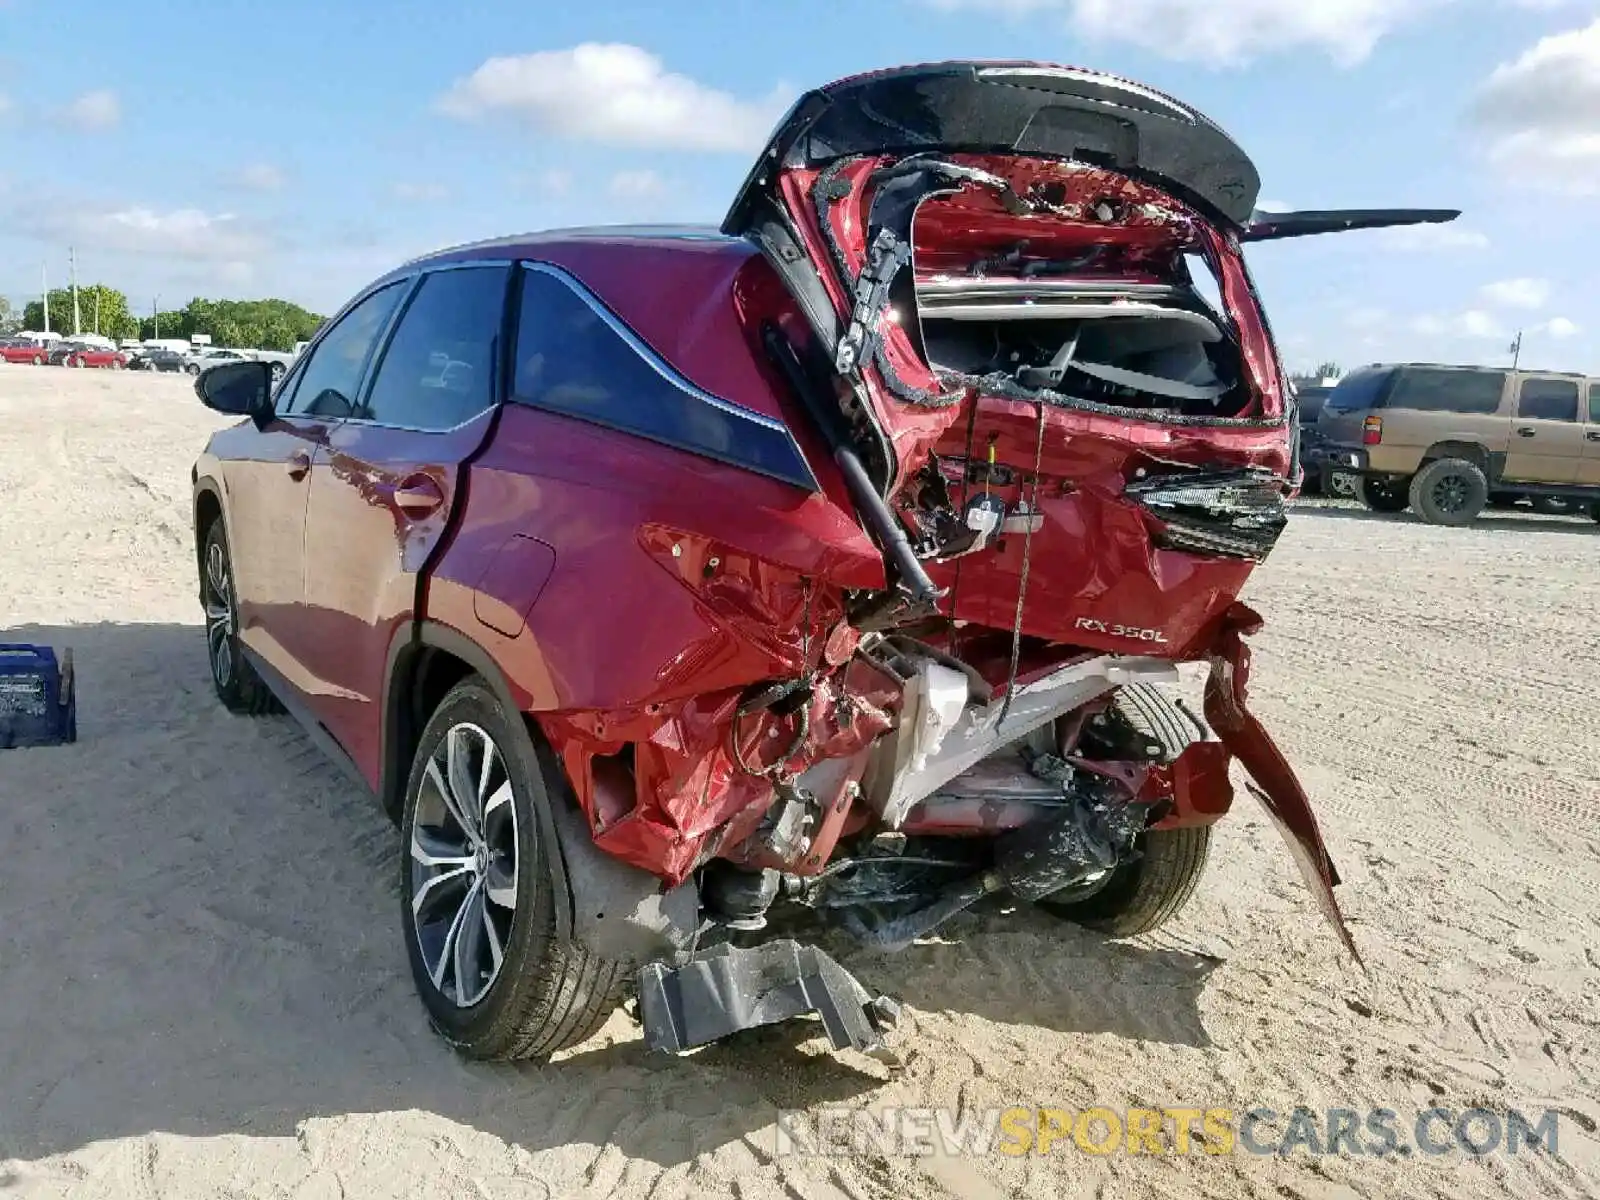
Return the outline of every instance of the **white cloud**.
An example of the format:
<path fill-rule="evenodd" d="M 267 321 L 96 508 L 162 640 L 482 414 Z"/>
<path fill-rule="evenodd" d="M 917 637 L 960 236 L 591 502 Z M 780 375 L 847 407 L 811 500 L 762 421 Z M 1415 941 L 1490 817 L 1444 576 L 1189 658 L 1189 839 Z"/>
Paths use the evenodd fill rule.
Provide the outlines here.
<path fill-rule="evenodd" d="M 1346 314 L 1346 323 L 1351 329 L 1366 331 L 1379 329 L 1390 322 L 1390 314 L 1382 308 L 1364 307 L 1352 310 Z"/>
<path fill-rule="evenodd" d="M 1437 9 L 1450 0 L 1106 0 L 924 0 L 933 7 L 946 10 L 976 10 L 1014 17 L 1042 14 L 1059 14 L 1073 33 L 1084 38 L 1127 41 L 1166 57 L 1200 62 L 1218 66 L 1235 66 L 1276 51 L 1319 50 L 1341 65 L 1350 66 L 1365 60 L 1379 40 L 1397 29 Z"/>
<path fill-rule="evenodd" d="M 792 98 L 789 88 L 779 87 L 762 99 L 742 99 L 667 70 L 660 59 L 642 48 L 626 44 L 585 43 L 570 49 L 489 58 L 470 75 L 457 81 L 436 103 L 440 112 L 465 120 L 498 113 L 517 117 L 537 131 L 608 144 L 659 149 L 750 152 L 760 148 Z"/>
<path fill-rule="evenodd" d="M 1268 213 L 1281 213 L 1294 211 L 1294 206 L 1284 201 L 1267 199 L 1257 200 L 1255 207 L 1257 211 Z"/>
<path fill-rule="evenodd" d="M 1576 323 L 1565 317 L 1555 317 L 1541 326 L 1542 331 L 1551 337 L 1559 340 L 1572 337 L 1580 333 L 1580 328 Z"/>
<path fill-rule="evenodd" d="M 1478 91 L 1469 114 L 1476 125 L 1491 136 L 1487 149 L 1488 160 L 1511 177 L 1517 186 L 1549 187 L 1578 194 L 1600 194 L 1600 19 L 1586 27 L 1543 38 L 1518 57 L 1497 67 Z"/>
<path fill-rule="evenodd" d="M 232 181 L 235 186 L 248 190 L 262 192 L 273 192 L 281 190 L 287 183 L 286 174 L 280 169 L 268 163 L 256 163 L 245 166 L 233 175 Z"/>
<path fill-rule="evenodd" d="M 667 189 L 666 182 L 656 171 L 646 170 L 623 170 L 614 174 L 608 184 L 608 193 L 614 197 L 630 199 L 650 198 L 662 195 Z"/>
<path fill-rule="evenodd" d="M 76 244 L 81 249 L 91 248 L 97 252 L 157 256 L 206 263 L 248 263 L 266 253 L 271 241 L 263 231 L 230 213 L 211 214 L 191 207 L 162 212 L 143 206 L 96 206 L 38 197 L 17 207 L 13 213 L 13 230 L 47 241 Z"/>
<path fill-rule="evenodd" d="M 1547 303 L 1552 288 L 1548 280 L 1534 278 L 1515 278 L 1488 283 L 1479 290 L 1484 300 L 1495 307 L 1533 310 L 1541 308 Z"/>
<path fill-rule="evenodd" d="M 76 97 L 60 111 L 59 116 L 63 123 L 84 132 L 102 132 L 117 127 L 121 117 L 120 102 L 115 92 L 107 89 L 99 89 L 86 92 Z"/>
<path fill-rule="evenodd" d="M 1429 252 L 1459 250 L 1475 250 L 1487 248 L 1490 243 L 1488 237 L 1480 231 L 1452 222 L 1441 224 L 1424 224 L 1387 228 L 1378 232 L 1377 237 L 1386 248 L 1402 252 Z"/>
<path fill-rule="evenodd" d="M 1467 339 L 1482 339 L 1509 338 L 1511 333 L 1490 314 L 1482 310 L 1475 309 L 1453 314 L 1424 314 L 1412 320 L 1412 328 L 1416 333 L 1428 336 L 1440 336 Z"/>
<path fill-rule="evenodd" d="M 448 198 L 450 194 L 449 190 L 445 185 L 434 182 L 410 182 L 404 181 L 393 184 L 392 193 L 396 199 L 410 201 L 440 201 Z"/>

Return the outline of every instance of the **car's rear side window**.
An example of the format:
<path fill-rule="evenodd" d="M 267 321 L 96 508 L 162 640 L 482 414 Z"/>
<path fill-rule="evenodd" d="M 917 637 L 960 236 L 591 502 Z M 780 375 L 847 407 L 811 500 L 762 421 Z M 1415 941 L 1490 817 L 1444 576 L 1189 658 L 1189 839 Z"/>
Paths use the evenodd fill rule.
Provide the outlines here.
<path fill-rule="evenodd" d="M 1600 383 L 1591 383 L 1588 392 L 1588 419 L 1590 423 L 1600 424 Z"/>
<path fill-rule="evenodd" d="M 1522 381 L 1517 412 L 1520 418 L 1572 422 L 1577 422 L 1579 413 L 1579 386 L 1576 380 L 1529 378 Z"/>
<path fill-rule="evenodd" d="M 387 425 L 439 432 L 462 424 L 493 406 L 508 267 L 496 265 L 445 269 L 427 275 L 408 304 L 382 357 L 360 416 Z"/>
<path fill-rule="evenodd" d="M 816 487 L 814 477 L 788 430 L 778 421 L 706 393 L 687 380 L 573 280 L 551 268 L 533 267 L 524 269 L 512 386 L 516 402 L 577 418 L 808 488 Z"/>
<path fill-rule="evenodd" d="M 409 285 L 409 279 L 387 285 L 372 293 L 344 315 L 310 351 L 310 356 L 292 396 L 286 398 L 283 412 L 340 419 L 352 415 L 367 361 L 393 310 Z"/>
<path fill-rule="evenodd" d="M 1400 368 L 1388 399 L 1388 408 L 1418 411 L 1435 411 L 1485 415 L 1495 413 L 1500 407 L 1506 377 L 1504 372 L 1418 368 Z"/>
<path fill-rule="evenodd" d="M 1351 412 L 1381 407 L 1383 402 L 1383 391 L 1391 375 L 1390 370 L 1369 368 L 1355 371 L 1345 376 L 1327 397 L 1323 406 L 1326 411 L 1339 412 Z"/>

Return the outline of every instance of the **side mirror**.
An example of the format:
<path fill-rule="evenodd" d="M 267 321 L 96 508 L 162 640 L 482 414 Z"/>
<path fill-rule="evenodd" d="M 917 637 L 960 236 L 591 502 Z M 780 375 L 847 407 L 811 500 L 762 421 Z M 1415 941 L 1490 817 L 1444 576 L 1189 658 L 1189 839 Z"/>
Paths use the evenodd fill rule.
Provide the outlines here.
<path fill-rule="evenodd" d="M 271 396 L 271 373 L 269 364 L 250 360 L 223 363 L 205 370 L 195 380 L 195 393 L 208 408 L 226 414 L 250 417 L 260 429 L 271 420 L 274 412 Z"/>

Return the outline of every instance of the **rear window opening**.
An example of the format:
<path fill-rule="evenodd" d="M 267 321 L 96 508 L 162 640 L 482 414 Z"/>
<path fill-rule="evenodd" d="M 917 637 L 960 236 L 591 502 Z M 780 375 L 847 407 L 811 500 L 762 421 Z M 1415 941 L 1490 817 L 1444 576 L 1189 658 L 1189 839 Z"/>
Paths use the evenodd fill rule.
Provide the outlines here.
<path fill-rule="evenodd" d="M 1384 390 L 1391 377 L 1390 370 L 1369 368 L 1352 372 L 1344 377 L 1328 396 L 1323 406 L 1325 412 L 1351 412 L 1382 408 L 1384 404 Z"/>
<path fill-rule="evenodd" d="M 1010 393 L 1041 393 L 1103 405 L 1185 417 L 1236 417 L 1252 409 L 1254 397 L 1247 385 L 1239 348 L 1214 274 L 1204 256 L 1193 251 L 1168 255 L 1159 268 L 1146 258 L 1142 278 L 1074 276 L 1063 278 L 944 274 L 917 284 L 916 305 L 926 360 L 936 374 L 959 381 L 974 380 Z"/>
<path fill-rule="evenodd" d="M 1174 424 L 1271 424 L 1281 418 L 1271 342 L 1238 250 L 1202 214 L 1155 185 L 1100 166 L 1015 155 L 960 155 L 838 160 L 802 185 L 855 309 L 844 355 L 852 358 L 868 324 L 862 314 L 889 297 L 891 322 L 899 327 L 865 348 L 899 400 L 937 406 L 953 402 L 965 391 Z"/>

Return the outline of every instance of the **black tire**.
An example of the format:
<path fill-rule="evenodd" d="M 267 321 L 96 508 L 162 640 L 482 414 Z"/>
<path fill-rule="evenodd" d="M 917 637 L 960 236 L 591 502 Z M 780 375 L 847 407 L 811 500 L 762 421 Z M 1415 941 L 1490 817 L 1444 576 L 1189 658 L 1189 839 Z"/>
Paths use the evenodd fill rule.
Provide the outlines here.
<path fill-rule="evenodd" d="M 401 910 L 405 939 L 415 985 L 435 1031 L 465 1056 L 486 1061 L 542 1058 L 588 1039 L 618 1006 L 628 974 L 626 968 L 558 935 L 555 920 L 557 897 L 540 815 L 552 802 L 531 735 L 518 712 L 508 712 L 481 679 L 472 676 L 453 687 L 426 724 L 408 778 L 402 815 Z M 450 869 L 420 864 L 421 846 L 469 845 L 473 837 L 454 819 L 428 769 L 431 758 L 447 751 L 453 729 L 469 743 L 484 733 L 497 753 L 500 767 L 478 791 L 491 797 L 474 818 L 482 830 L 477 866 L 457 871 L 458 881 L 429 887 L 429 871 Z M 481 880 L 483 892 L 474 914 L 491 930 L 501 956 L 492 972 L 474 968 L 474 992 L 467 992 L 455 978 L 457 956 L 444 949 L 454 944 L 440 926 L 456 927 L 445 910 L 471 894 L 469 879 Z M 436 983 L 423 952 L 421 926 L 428 928 L 429 954 L 438 960 L 442 981 Z M 492 898 L 496 877 L 504 897 L 507 881 L 515 880 L 510 908 Z M 433 898 L 414 913 L 415 896 L 432 892 Z M 503 790 L 495 780 L 510 784 L 510 800 L 494 803 Z M 506 847 L 515 849 L 514 867 L 505 868 Z M 484 756 L 480 753 L 472 770 L 474 779 Z"/>
<path fill-rule="evenodd" d="M 197 376 L 201 373 L 200 365 L 191 363 L 186 365 L 183 370 L 190 375 Z"/>
<path fill-rule="evenodd" d="M 1600 523 L 1600 501 L 1595 501 L 1589 508 L 1589 515 L 1596 523 Z"/>
<path fill-rule="evenodd" d="M 238 619 L 231 556 L 222 519 L 218 516 L 207 529 L 203 543 L 200 584 L 206 617 L 207 654 L 214 688 L 219 699 L 228 710 L 244 715 L 261 716 L 284 711 L 281 704 L 260 678 L 244 654 L 237 635 Z"/>
<path fill-rule="evenodd" d="M 1068 899 L 1045 898 L 1038 905 L 1052 914 L 1114 937 L 1131 937 L 1154 930 L 1176 916 L 1193 897 L 1207 862 L 1212 830 L 1210 825 L 1144 832 L 1137 841 L 1138 857 L 1117 867 L 1097 890 Z M 1128 684 L 1118 692 L 1113 702 L 1119 713 L 1137 729 L 1160 744 L 1167 759 L 1173 758 L 1191 743 L 1206 736 L 1205 728 L 1163 693 L 1147 684 Z"/>
<path fill-rule="evenodd" d="M 1429 524 L 1457 527 L 1468 525 L 1475 520 L 1487 503 L 1489 492 L 1488 482 L 1483 470 L 1468 460 L 1447 458 L 1427 463 L 1413 478 L 1410 489 L 1411 506 L 1416 515 Z"/>
<path fill-rule="evenodd" d="M 1404 512 L 1409 507 L 1410 499 L 1405 484 L 1369 477 L 1362 477 L 1357 490 L 1358 499 L 1371 511 L 1390 514 Z"/>
<path fill-rule="evenodd" d="M 269 365 L 269 377 L 272 384 L 278 383 L 283 377 L 287 370 L 282 363 L 274 362 Z"/>

